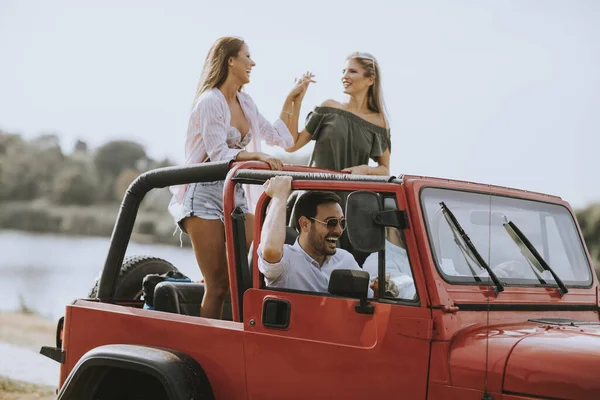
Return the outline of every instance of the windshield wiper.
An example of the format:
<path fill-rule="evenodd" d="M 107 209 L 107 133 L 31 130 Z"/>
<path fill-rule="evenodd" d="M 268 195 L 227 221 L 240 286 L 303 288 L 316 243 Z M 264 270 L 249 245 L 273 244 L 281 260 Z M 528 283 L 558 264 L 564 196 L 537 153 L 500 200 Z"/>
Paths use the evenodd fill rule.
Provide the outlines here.
<path fill-rule="evenodd" d="M 543 258 L 529 240 L 516 225 L 511 220 L 502 224 L 510 236 L 521 249 L 527 259 L 539 269 L 549 271 L 556 283 L 558 287 L 559 294 L 561 297 L 568 292 L 568 288 L 550 266 Z"/>
<path fill-rule="evenodd" d="M 496 295 L 500 292 L 504 291 L 503 285 L 490 267 L 481 256 L 469 237 L 463 229 L 450 209 L 446 206 L 444 202 L 440 202 L 441 208 L 449 223 L 449 224 L 453 231 L 458 233 L 464 241 L 466 245 L 479 265 L 481 267 L 486 270 L 494 285 L 494 292 Z"/>

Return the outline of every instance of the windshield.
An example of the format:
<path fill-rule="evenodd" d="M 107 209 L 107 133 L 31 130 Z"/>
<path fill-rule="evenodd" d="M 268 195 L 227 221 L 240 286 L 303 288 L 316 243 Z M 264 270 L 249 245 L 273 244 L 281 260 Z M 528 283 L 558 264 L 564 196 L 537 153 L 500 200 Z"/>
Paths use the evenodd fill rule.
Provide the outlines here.
<path fill-rule="evenodd" d="M 470 252 L 464 238 L 457 234 L 444 214 L 442 204 L 451 210 L 454 216 L 481 256 L 504 285 L 558 285 L 550 271 L 541 271 L 535 261 L 511 235 L 507 223 L 516 224 L 546 263 L 567 286 L 588 286 L 592 284 L 591 269 L 572 216 L 566 208 L 558 205 L 507 197 L 435 188 L 424 188 L 420 194 L 424 211 L 428 234 L 437 266 L 443 277 L 449 282 L 481 284 L 483 278 L 488 284 L 488 273 Z"/>

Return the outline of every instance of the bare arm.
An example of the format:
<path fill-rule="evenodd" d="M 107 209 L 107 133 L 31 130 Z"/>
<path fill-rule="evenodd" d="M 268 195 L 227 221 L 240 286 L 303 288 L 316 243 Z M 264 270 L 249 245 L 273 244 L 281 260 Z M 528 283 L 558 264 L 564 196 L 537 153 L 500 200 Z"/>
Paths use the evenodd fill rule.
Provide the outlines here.
<path fill-rule="evenodd" d="M 261 238 L 260 249 L 262 254 L 262 258 L 267 262 L 273 264 L 278 262 L 282 259 L 286 233 L 286 218 L 287 202 L 291 189 L 291 184 L 292 178 L 288 176 L 275 176 L 265 183 L 265 192 L 272 197 L 270 207 L 261 231 Z"/>
<path fill-rule="evenodd" d="M 343 169 L 343 171 L 358 175 L 374 175 L 389 176 L 390 172 L 389 171 L 390 153 L 389 148 L 377 159 L 378 165 L 377 167 L 371 167 L 367 165 L 361 165 L 347 168 Z"/>
<path fill-rule="evenodd" d="M 299 139 L 298 127 L 300 107 L 305 93 L 310 83 L 314 82 L 312 79 L 313 75 L 307 72 L 301 79 L 296 81 L 295 85 L 286 98 L 282 107 L 279 118 L 272 124 L 264 118 L 261 113 L 257 111 L 259 122 L 259 130 L 262 138 L 268 144 L 272 146 L 277 146 L 286 149 L 292 148 Z"/>
<path fill-rule="evenodd" d="M 296 147 L 300 136 L 305 131 L 299 132 L 298 127 L 300 110 L 302 101 L 310 83 L 314 83 L 314 74 L 308 72 L 303 75 L 301 79 L 297 80 L 294 86 L 285 101 L 279 118 L 284 121 L 294 140 L 294 146 L 291 148 L 300 149 L 303 145 Z M 288 152 L 296 151 L 290 148 L 285 150 Z"/>
<path fill-rule="evenodd" d="M 294 96 L 290 93 L 285 100 L 280 115 L 280 119 L 284 122 L 292 136 L 295 144 L 299 135 L 298 129 L 299 115 L 301 100 L 299 101 L 295 98 L 298 96 Z"/>
<path fill-rule="evenodd" d="M 389 148 L 377 159 L 378 165 L 377 167 L 370 167 L 370 171 L 369 175 L 376 175 L 389 176 L 390 172 L 389 166 L 390 164 L 390 152 Z"/>
<path fill-rule="evenodd" d="M 294 141 L 294 146 L 286 149 L 286 152 L 294 152 L 300 149 L 310 142 L 312 138 L 312 134 L 305 128 L 298 134 L 297 140 Z M 334 100 L 329 99 L 321 103 L 319 107 L 326 107 L 341 108 L 340 104 Z"/>
<path fill-rule="evenodd" d="M 297 139 L 295 139 L 294 146 L 293 146 L 289 148 L 285 149 L 285 151 L 290 153 L 298 150 L 306 145 L 310 141 L 312 137 L 310 133 L 305 129 L 298 133 Z"/>

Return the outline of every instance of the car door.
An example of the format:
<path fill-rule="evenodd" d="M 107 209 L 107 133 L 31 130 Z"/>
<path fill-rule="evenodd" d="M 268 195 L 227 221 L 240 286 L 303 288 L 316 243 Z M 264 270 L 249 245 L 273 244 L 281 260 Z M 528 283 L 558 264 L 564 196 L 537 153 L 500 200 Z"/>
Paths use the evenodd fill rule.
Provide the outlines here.
<path fill-rule="evenodd" d="M 372 314 L 361 313 L 358 300 L 331 296 L 327 294 L 257 288 L 246 290 L 244 297 L 244 340 L 248 399 L 312 398 L 332 399 L 371 398 L 407 398 L 424 399 L 426 394 L 430 344 L 432 328 L 430 311 L 419 297 L 419 290 L 424 287 L 416 278 L 416 297 L 410 300 L 389 298 L 368 300 L 375 307 Z M 420 267 L 414 240 L 409 229 L 403 229 L 413 272 Z M 398 210 L 403 210 L 405 205 L 402 193 L 398 192 L 396 196 Z"/>

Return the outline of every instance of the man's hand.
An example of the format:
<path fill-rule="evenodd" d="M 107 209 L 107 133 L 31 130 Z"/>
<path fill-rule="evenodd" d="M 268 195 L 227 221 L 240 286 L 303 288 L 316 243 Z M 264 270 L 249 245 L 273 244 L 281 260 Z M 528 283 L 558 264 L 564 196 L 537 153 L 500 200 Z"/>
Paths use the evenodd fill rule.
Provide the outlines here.
<path fill-rule="evenodd" d="M 370 286 L 374 293 L 374 297 L 377 298 L 378 298 L 379 294 L 379 286 L 378 277 L 377 277 Z"/>
<path fill-rule="evenodd" d="M 399 296 L 399 289 L 395 282 L 390 279 L 390 274 L 386 272 L 385 287 L 385 296 L 389 297 L 393 297 L 395 298 Z M 378 276 L 370 286 L 374 293 L 374 297 L 378 299 L 379 293 L 379 279 Z"/>
<path fill-rule="evenodd" d="M 292 176 L 275 176 L 265 182 L 263 186 L 266 194 L 273 198 L 277 197 L 286 200 L 290 196 L 291 188 Z"/>

